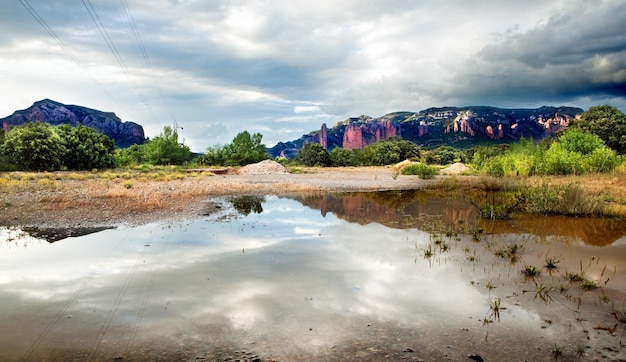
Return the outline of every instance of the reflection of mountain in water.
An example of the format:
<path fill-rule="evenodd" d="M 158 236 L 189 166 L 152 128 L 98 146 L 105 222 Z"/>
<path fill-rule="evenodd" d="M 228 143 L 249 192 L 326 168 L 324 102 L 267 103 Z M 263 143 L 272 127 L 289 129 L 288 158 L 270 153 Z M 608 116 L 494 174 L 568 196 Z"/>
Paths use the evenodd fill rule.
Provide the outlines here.
<path fill-rule="evenodd" d="M 472 200 L 464 195 L 442 197 L 426 190 L 408 190 L 358 193 L 329 194 L 322 196 L 294 197 L 304 205 L 321 211 L 324 216 L 329 212 L 344 220 L 361 224 L 376 222 L 392 228 L 417 228 L 429 230 L 438 224 L 462 233 L 481 229 L 490 234 L 532 234 L 542 237 L 563 237 L 569 240 L 582 240 L 586 245 L 601 246 L 609 245 L 626 235 L 626 225 L 624 221 L 602 218 L 579 218 L 573 217 L 518 214 L 509 219 L 503 220 L 481 219 L 479 212 L 475 206 L 481 204 L 480 200 Z"/>
<path fill-rule="evenodd" d="M 89 227 L 67 228 L 49 228 L 27 227 L 23 227 L 22 230 L 31 236 L 36 238 L 43 239 L 51 243 L 71 237 L 77 237 L 86 235 L 94 233 L 113 228 L 114 227 Z"/>
<path fill-rule="evenodd" d="M 298 200 L 306 206 L 321 210 L 322 216 L 329 212 L 345 220 L 362 224 L 367 224 L 373 222 L 379 223 L 392 228 L 403 228 L 424 227 L 426 223 L 441 222 L 448 227 L 455 227 L 455 225 L 472 224 L 479 218 L 478 210 L 469 202 L 460 198 L 436 198 L 423 191 L 417 190 L 407 190 L 405 191 L 388 191 L 361 193 L 329 194 L 324 196 L 314 197 L 303 197 Z"/>
<path fill-rule="evenodd" d="M 581 241 L 588 245 L 595 246 L 607 246 L 619 239 L 626 236 L 626 222 L 620 220 L 605 218 L 582 218 L 553 215 L 547 216 L 522 214 L 524 215 L 515 215 L 511 220 L 483 220 L 482 224 L 484 229 L 491 233 L 530 233 L 544 238 L 552 236 L 563 237 L 569 240 L 576 239 Z"/>

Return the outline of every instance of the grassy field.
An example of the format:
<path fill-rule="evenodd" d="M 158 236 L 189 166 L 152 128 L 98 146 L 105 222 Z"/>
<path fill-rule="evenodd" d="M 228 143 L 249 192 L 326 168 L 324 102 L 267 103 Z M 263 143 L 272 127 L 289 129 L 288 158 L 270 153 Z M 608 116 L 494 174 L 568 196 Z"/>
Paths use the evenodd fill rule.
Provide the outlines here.
<path fill-rule="evenodd" d="M 9 172 L 0 174 L 0 221 L 5 225 L 46 222 L 56 224 L 62 216 L 65 220 L 91 222 L 101 216 L 113 222 L 137 215 L 167 217 L 168 213 L 177 214 L 206 200 L 208 196 L 234 195 L 255 193 L 264 194 L 391 190 L 426 188 L 437 194 L 475 197 L 477 206 L 486 218 L 506 218 L 513 212 L 626 218 L 626 171 L 622 168 L 607 174 L 590 174 L 573 176 L 515 177 L 498 178 L 472 175 L 438 176 L 432 180 L 421 180 L 416 176 L 399 175 L 392 167 L 332 168 L 313 168 L 299 167 L 296 172 L 284 175 L 217 175 L 209 170 L 189 170 L 179 167 L 144 167 L 88 172 Z"/>

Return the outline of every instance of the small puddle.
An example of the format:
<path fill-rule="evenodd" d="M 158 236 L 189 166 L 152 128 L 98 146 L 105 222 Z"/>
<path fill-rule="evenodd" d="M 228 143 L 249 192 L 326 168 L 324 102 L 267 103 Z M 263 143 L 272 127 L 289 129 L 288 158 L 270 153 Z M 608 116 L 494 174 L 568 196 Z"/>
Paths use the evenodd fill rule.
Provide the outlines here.
<path fill-rule="evenodd" d="M 473 204 L 459 199 L 433 198 L 422 192 L 401 192 L 340 194 L 290 199 L 271 196 L 251 196 L 220 199 L 224 206 L 220 213 L 182 222 L 165 222 L 133 227 L 122 226 L 49 242 L 40 235 L 19 229 L 0 230 L 0 304 L 0 360 L 289 360 L 465 360 L 469 359 L 553 361 L 556 355 L 572 360 L 582 353 L 587 358 L 624 359 L 626 275 L 626 225 L 608 220 L 518 216 L 502 221 L 480 220 Z M 535 265 L 540 275 L 524 276 L 521 271 Z M 549 259 L 557 266 L 553 270 L 544 267 Z"/>

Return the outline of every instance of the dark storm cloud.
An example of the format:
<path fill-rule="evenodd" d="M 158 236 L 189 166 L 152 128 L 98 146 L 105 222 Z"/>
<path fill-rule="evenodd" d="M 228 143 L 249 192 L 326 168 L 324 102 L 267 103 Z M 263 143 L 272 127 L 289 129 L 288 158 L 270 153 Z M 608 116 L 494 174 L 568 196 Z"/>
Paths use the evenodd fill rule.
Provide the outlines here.
<path fill-rule="evenodd" d="M 476 57 L 466 63 L 466 67 L 458 72 L 457 77 L 469 79 L 466 89 L 457 89 L 457 96 L 474 101 L 488 99 L 493 101 L 514 100 L 518 102 L 565 101 L 581 97 L 626 96 L 626 39 L 624 28 L 626 21 L 626 3 L 616 2 L 603 3 L 576 3 L 579 7 L 570 8 L 571 13 L 554 15 L 545 22 L 526 32 L 507 35 L 499 43 L 488 45 L 478 52 Z"/>

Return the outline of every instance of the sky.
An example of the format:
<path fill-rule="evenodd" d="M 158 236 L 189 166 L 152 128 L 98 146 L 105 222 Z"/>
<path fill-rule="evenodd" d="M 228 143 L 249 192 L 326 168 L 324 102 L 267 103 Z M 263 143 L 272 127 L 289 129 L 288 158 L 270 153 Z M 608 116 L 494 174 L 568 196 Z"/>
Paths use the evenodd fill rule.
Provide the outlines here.
<path fill-rule="evenodd" d="M 4 2 L 0 14 L 0 117 L 5 117 L 43 98 L 115 113 L 124 121 L 133 121 L 143 125 L 147 137 L 155 137 L 168 125 L 180 125 L 179 136 L 195 153 L 230 142 L 242 130 L 262 133 L 265 145 L 296 139 L 326 123 L 329 127 L 349 117 L 364 115 L 378 117 L 393 111 L 419 111 L 430 107 L 479 105 L 530 108 L 546 105 L 588 107 L 608 103 L 626 112 L 626 3 L 622 0 L 579 1 L 575 0 L 446 0 L 187 0 L 21 0 Z"/>

